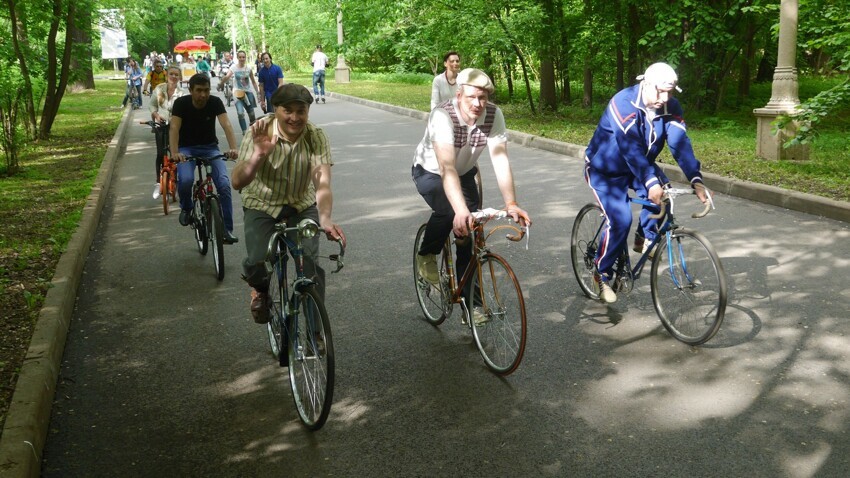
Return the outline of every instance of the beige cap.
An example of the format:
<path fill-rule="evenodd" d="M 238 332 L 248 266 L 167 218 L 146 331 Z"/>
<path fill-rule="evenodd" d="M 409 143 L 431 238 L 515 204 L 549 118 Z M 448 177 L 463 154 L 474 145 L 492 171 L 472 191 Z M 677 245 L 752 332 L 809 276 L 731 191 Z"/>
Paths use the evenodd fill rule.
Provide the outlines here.
<path fill-rule="evenodd" d="M 472 68 L 468 68 L 461 71 L 458 75 L 456 80 L 458 85 L 468 85 L 484 89 L 491 93 L 494 91 L 494 86 L 488 75 L 479 69 Z"/>

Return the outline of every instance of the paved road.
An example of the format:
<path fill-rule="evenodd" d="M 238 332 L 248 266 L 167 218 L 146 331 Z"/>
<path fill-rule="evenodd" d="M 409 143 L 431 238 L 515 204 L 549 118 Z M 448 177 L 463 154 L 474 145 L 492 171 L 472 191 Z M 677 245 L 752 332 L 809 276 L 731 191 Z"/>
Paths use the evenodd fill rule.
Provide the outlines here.
<path fill-rule="evenodd" d="M 329 133 L 334 151 L 335 220 L 344 227 L 350 242 L 344 272 L 329 277 L 328 294 L 338 362 L 335 400 L 327 426 L 313 434 L 300 427 L 282 371 L 269 356 L 263 328 L 253 324 L 247 311 L 248 289 L 239 277 L 244 244 L 226 247 L 226 279 L 216 282 L 210 257 L 200 257 L 191 241 L 191 231 L 178 225 L 176 216 L 165 217 L 150 196 L 153 179 L 152 135 L 143 127 L 134 127 L 125 156 L 120 159 L 84 278 L 69 335 L 44 459 L 43 476 L 743 476 L 846 476 L 850 465 L 850 327 L 846 319 L 850 301 L 850 227 L 846 224 L 721 195 L 715 215 L 688 224 L 705 232 L 717 247 L 729 277 L 730 301 L 723 329 L 708 345 L 692 349 L 672 339 L 657 322 L 648 294 L 638 291 L 609 308 L 583 298 L 568 266 L 568 237 L 574 214 L 592 198 L 580 175 L 580 161 L 551 153 L 510 145 L 521 203 L 535 218 L 529 247 L 497 243 L 496 249 L 508 256 L 523 284 L 530 319 L 528 349 L 517 373 L 503 380 L 487 371 L 457 316 L 437 329 L 422 322 L 411 283 L 412 239 L 428 210 L 408 178 L 412 152 L 423 131 L 423 121 L 332 99 L 311 109 L 312 119 Z M 492 169 L 484 160 L 485 197 L 496 198 Z M 243 236 L 237 195 L 237 235 Z"/>

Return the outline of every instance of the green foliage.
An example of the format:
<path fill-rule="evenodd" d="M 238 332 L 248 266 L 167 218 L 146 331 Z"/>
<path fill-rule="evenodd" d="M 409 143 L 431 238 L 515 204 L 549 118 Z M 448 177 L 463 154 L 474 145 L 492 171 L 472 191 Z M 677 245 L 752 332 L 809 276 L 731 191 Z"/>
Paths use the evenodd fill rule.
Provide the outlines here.
<path fill-rule="evenodd" d="M 0 57 L 0 147 L 3 151 L 5 160 L 4 167 L 0 172 L 9 175 L 17 173 L 19 169 L 19 154 L 21 149 L 26 143 L 27 139 L 23 122 L 23 116 L 25 108 L 23 90 L 24 92 L 24 79 L 17 64 Z"/>

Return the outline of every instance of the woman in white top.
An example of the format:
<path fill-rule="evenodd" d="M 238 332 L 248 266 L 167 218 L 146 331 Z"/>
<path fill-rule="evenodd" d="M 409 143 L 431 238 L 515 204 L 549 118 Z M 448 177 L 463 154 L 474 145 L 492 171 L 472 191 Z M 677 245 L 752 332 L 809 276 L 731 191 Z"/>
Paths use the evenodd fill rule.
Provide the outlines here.
<path fill-rule="evenodd" d="M 189 92 L 180 85 L 181 77 L 181 69 L 175 65 L 171 65 L 167 71 L 167 81 L 153 89 L 149 108 L 151 112 L 151 117 L 153 121 L 167 125 L 170 119 L 172 109 L 174 100 L 181 96 L 189 94 Z M 159 180 L 162 164 L 162 160 L 167 144 L 167 136 L 168 126 L 155 128 L 155 133 L 157 150 L 156 161 L 156 182 L 153 194 L 153 199 L 158 199 L 161 195 Z"/>
<path fill-rule="evenodd" d="M 459 54 L 454 51 L 449 51 L 444 57 L 444 61 L 445 71 L 435 77 L 432 83 L 431 100 L 431 108 L 432 110 L 438 105 L 453 98 L 457 90 L 457 85 L 456 81 L 460 68 L 460 63 Z"/>

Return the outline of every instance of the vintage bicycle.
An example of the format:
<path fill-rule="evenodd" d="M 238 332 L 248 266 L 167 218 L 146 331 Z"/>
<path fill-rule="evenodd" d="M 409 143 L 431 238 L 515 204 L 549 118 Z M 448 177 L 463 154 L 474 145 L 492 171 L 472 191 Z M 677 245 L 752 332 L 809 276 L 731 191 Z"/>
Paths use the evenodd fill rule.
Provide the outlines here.
<path fill-rule="evenodd" d="M 186 157 L 185 161 L 194 161 L 198 172 L 197 178 L 193 186 L 192 193 L 193 205 L 191 223 L 198 249 L 202 255 L 206 255 L 211 244 L 216 275 L 219 281 L 223 280 L 225 274 L 224 263 L 224 227 L 222 211 L 218 194 L 215 189 L 212 179 L 212 161 L 218 159 L 227 160 L 226 156 L 220 155 L 207 158 L 197 157 Z"/>
<path fill-rule="evenodd" d="M 461 322 L 471 329 L 476 345 L 488 368 L 500 375 L 506 376 L 515 371 L 521 362 L 525 350 L 527 329 L 525 304 L 519 282 L 507 261 L 501 256 L 492 252 L 485 242 L 494 232 L 507 229 L 514 233 L 505 235 L 508 240 L 519 241 L 525 236 L 527 229 L 510 224 L 500 224 L 485 232 L 485 225 L 492 220 L 509 218 L 506 211 L 488 208 L 472 213 L 473 223 L 469 237 L 461 240 L 471 240 L 473 248 L 472 259 L 458 280 L 455 272 L 451 244 L 458 239 L 451 236 L 444 245 L 438 261 L 439 283 L 433 284 L 420 275 L 416 259 L 424 237 L 426 225 L 421 226 L 416 235 L 413 253 L 414 284 L 419 304 L 426 320 L 433 325 L 441 325 L 452 313 L 454 303 L 461 306 Z"/>
<path fill-rule="evenodd" d="M 318 292 L 316 283 L 304 274 L 304 255 L 303 240 L 312 238 L 321 232 L 319 225 L 311 219 L 303 219 L 291 228 L 284 222 L 277 224 L 268 244 L 266 266 L 271 274 L 269 291 L 271 308 L 270 319 L 267 326 L 268 338 L 271 350 L 281 367 L 288 367 L 288 376 L 296 409 L 300 419 L 307 428 L 314 430 L 321 428 L 327 420 L 333 398 L 335 370 L 335 357 L 330 323 L 324 303 Z M 342 269 L 345 246 L 344 240 L 339 240 L 339 253 L 326 257 L 337 264 L 335 274 Z"/>
<path fill-rule="evenodd" d="M 162 201 L 164 215 L 169 215 L 169 202 L 173 203 L 177 201 L 177 191 L 176 186 L 177 182 L 176 163 L 171 160 L 169 141 L 169 123 L 159 123 L 151 120 L 139 123 L 150 126 L 155 134 L 157 130 L 161 131 L 165 145 L 163 152 L 162 163 L 159 180 L 160 188 L 160 196 Z"/>
<path fill-rule="evenodd" d="M 664 192 L 662 205 L 656 217 L 660 219 L 658 233 L 632 267 L 627 247 L 616 261 L 609 284 L 617 294 L 630 293 L 648 261 L 652 262 L 650 270 L 650 288 L 654 307 L 664 327 L 674 338 L 690 345 L 700 345 L 711 339 L 718 331 L 723 321 L 727 300 L 726 276 L 721 262 L 713 246 L 700 232 L 682 227 L 676 221 L 674 212 L 676 197 L 695 193 L 694 189 L 680 189 L 667 187 Z M 599 294 L 594 289 L 593 276 L 596 272 L 595 258 L 606 222 L 605 216 L 598 205 L 591 203 L 582 208 L 574 221 L 571 237 L 571 259 L 575 275 L 581 289 L 591 299 L 600 300 Z M 705 217 L 714 206 L 710 191 L 706 190 L 708 200 L 703 211 L 692 214 L 693 218 Z M 651 202 L 641 198 L 629 197 L 630 203 L 659 208 Z"/>

